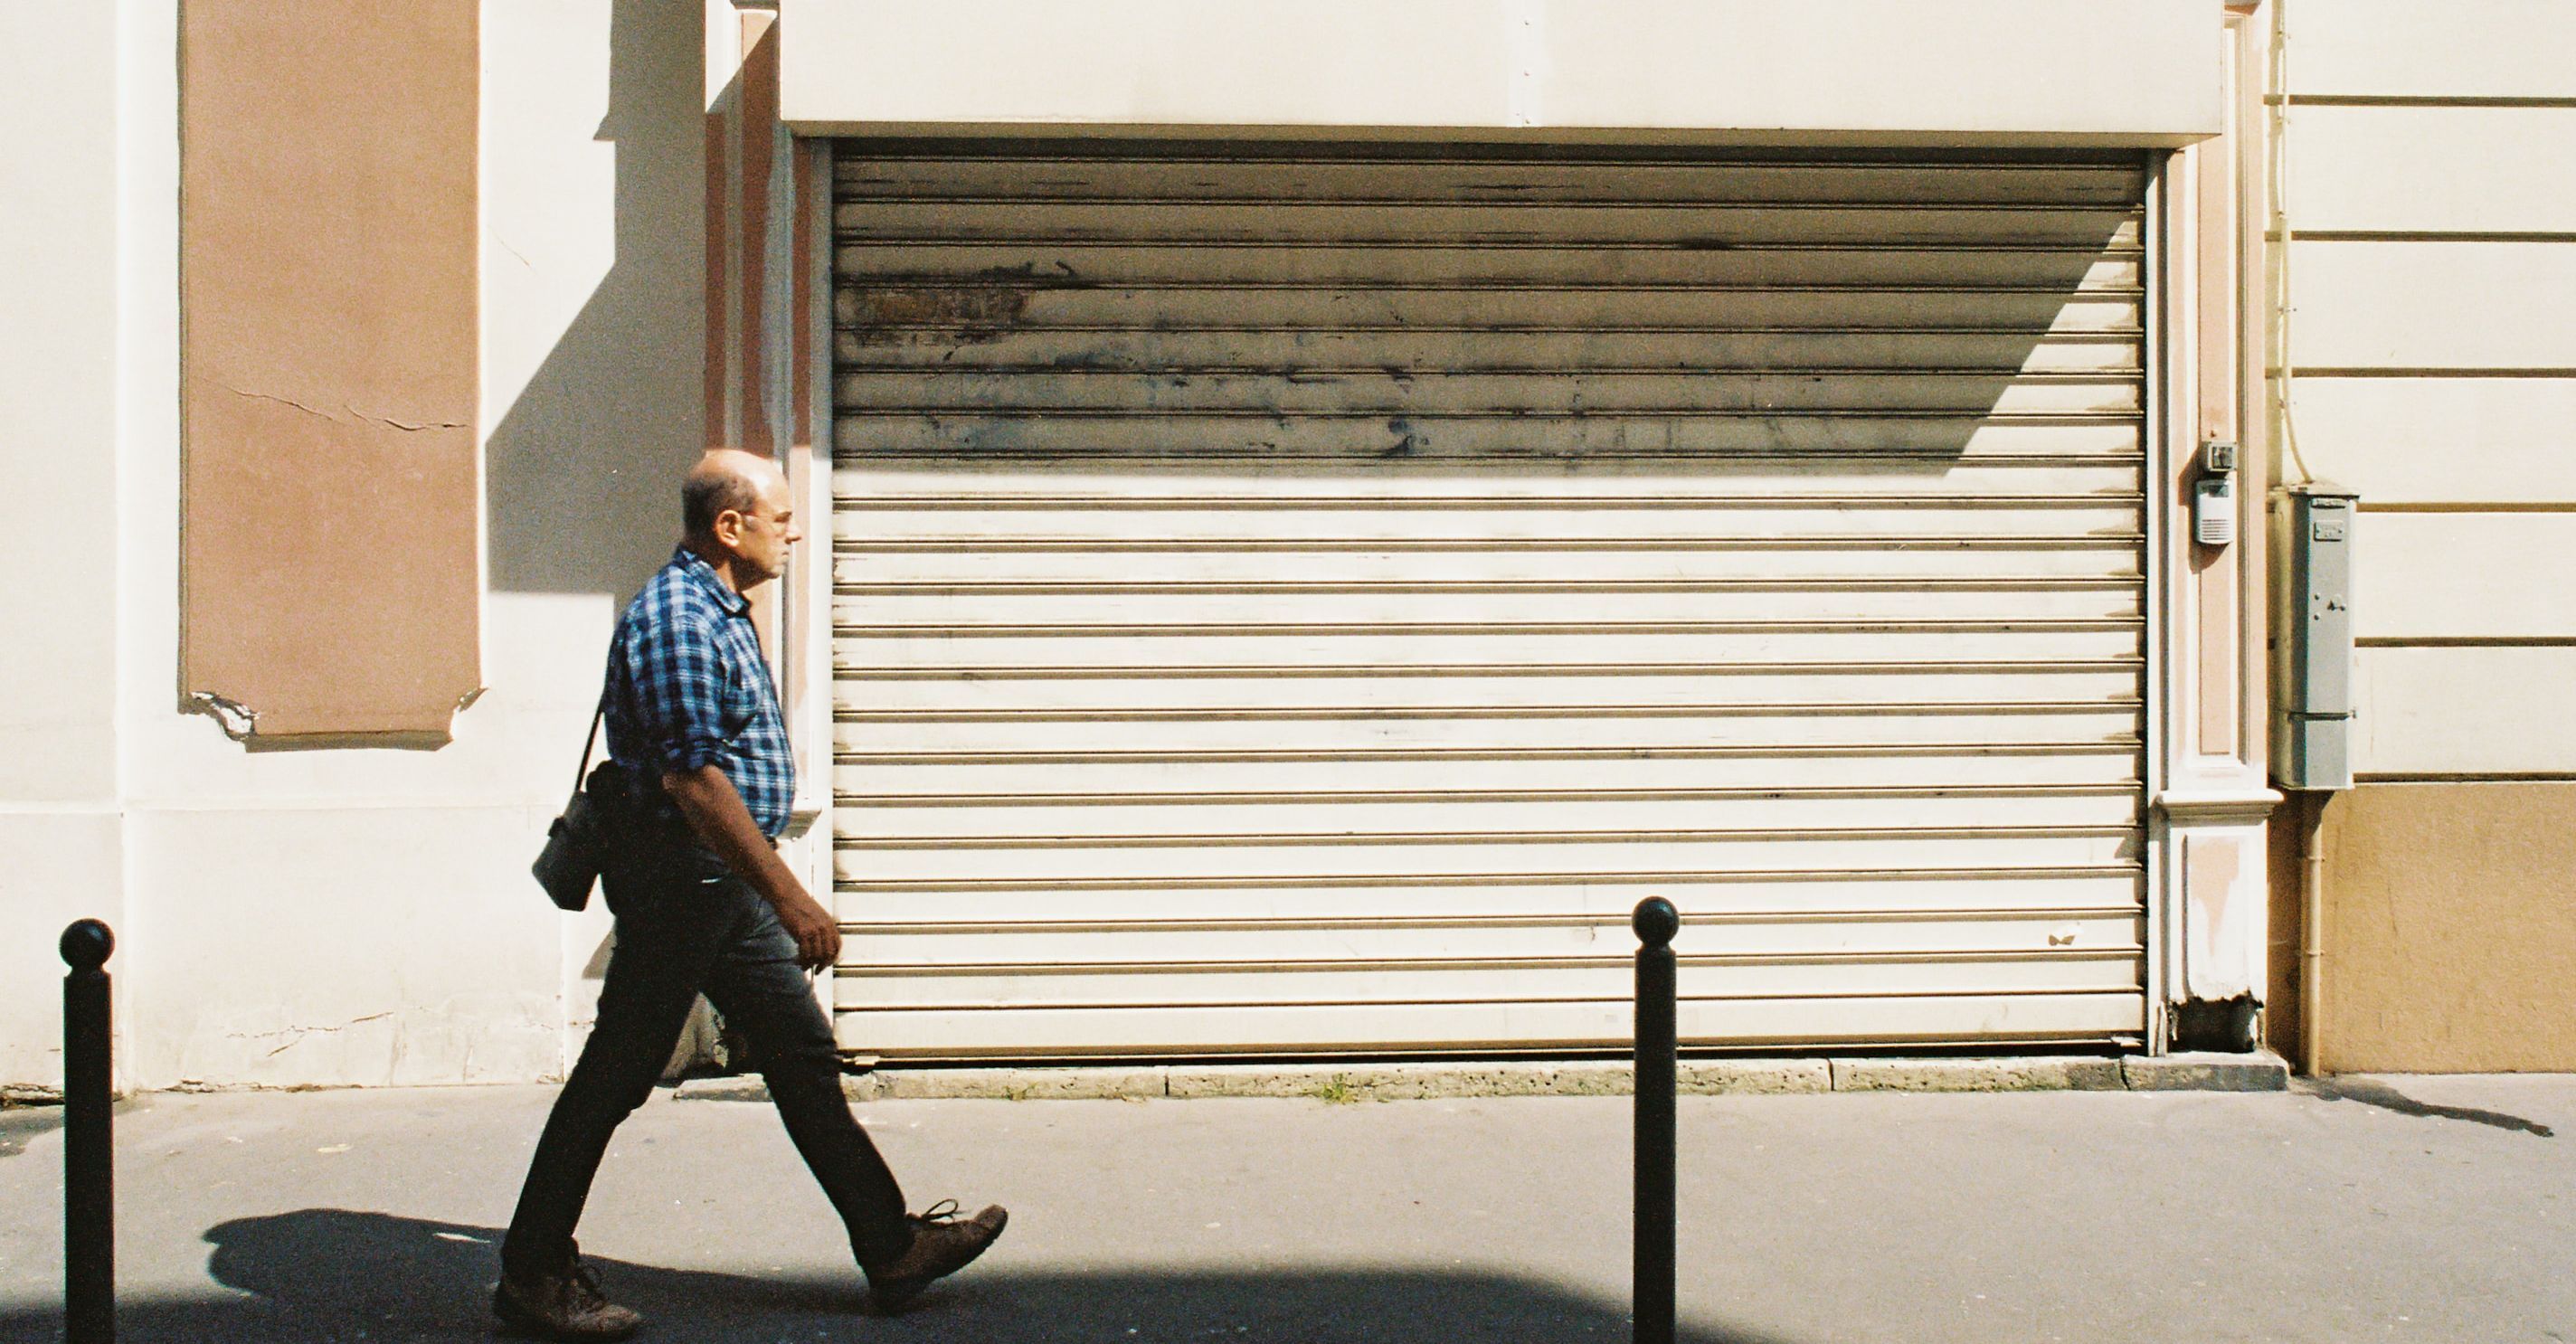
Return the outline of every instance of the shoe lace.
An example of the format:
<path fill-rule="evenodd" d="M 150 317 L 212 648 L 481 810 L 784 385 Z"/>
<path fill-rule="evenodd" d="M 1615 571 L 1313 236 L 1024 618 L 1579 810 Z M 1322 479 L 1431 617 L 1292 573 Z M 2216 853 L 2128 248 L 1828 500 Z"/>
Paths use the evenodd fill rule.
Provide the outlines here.
<path fill-rule="evenodd" d="M 940 1200 L 921 1213 L 913 1216 L 914 1221 L 923 1225 L 937 1225 L 955 1222 L 961 1215 L 961 1209 L 957 1200 L 951 1198 Z"/>
<path fill-rule="evenodd" d="M 566 1277 L 567 1295 L 580 1310 L 592 1311 L 607 1304 L 607 1299 L 595 1273 L 586 1263 L 576 1260 Z"/>

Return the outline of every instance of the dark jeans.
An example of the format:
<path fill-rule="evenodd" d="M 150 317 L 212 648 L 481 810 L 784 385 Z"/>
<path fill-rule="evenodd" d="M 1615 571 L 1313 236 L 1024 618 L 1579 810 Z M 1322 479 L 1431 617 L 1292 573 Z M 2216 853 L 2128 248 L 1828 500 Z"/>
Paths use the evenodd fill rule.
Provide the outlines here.
<path fill-rule="evenodd" d="M 646 1099 L 667 1063 L 700 992 L 748 1039 L 789 1136 L 847 1226 L 855 1256 L 864 1264 L 897 1258 L 912 1239 L 899 1186 L 844 1100 L 832 1028 L 796 958 L 795 945 L 765 900 L 692 837 L 652 829 L 628 836 L 612 855 L 602 883 L 615 920 L 616 944 L 605 977 L 596 1024 L 542 1131 L 501 1255 L 506 1269 L 521 1274 L 559 1271 L 570 1251 L 573 1232 L 614 1129 Z"/>

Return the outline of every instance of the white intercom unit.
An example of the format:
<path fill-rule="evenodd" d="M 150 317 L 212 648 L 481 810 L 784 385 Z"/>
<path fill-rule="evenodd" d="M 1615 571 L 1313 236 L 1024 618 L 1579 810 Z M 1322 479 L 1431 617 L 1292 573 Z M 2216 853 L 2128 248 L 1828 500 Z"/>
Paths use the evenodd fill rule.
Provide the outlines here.
<path fill-rule="evenodd" d="M 2235 443 L 2214 441 L 2203 445 L 2201 473 L 2193 483 L 2192 522 L 2194 541 L 2205 547 L 2223 547 L 2234 543 L 2237 533 L 2236 471 L 2238 447 Z"/>

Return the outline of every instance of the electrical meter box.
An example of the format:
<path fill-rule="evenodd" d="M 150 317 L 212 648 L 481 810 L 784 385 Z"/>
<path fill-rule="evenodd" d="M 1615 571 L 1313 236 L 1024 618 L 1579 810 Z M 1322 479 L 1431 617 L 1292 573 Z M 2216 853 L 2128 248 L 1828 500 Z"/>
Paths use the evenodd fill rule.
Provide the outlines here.
<path fill-rule="evenodd" d="M 2358 496 L 2326 481 L 2284 486 L 2271 498 L 2271 555 L 2274 568 L 2272 774 L 2283 789 L 2319 791 L 2349 789 L 2352 783 L 2352 740 L 2356 709 L 2353 684 L 2352 563 Z"/>

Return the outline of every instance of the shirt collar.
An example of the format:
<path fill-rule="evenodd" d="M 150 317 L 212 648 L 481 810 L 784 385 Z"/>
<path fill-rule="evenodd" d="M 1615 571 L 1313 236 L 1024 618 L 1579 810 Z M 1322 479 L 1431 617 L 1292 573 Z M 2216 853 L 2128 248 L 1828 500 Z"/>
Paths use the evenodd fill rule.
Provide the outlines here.
<path fill-rule="evenodd" d="M 719 608 L 733 616 L 745 616 L 748 611 L 748 599 L 727 586 L 703 557 L 684 545 L 676 549 L 672 561 L 685 577 L 702 587 Z"/>

